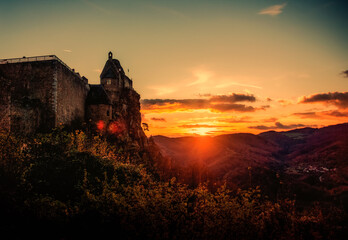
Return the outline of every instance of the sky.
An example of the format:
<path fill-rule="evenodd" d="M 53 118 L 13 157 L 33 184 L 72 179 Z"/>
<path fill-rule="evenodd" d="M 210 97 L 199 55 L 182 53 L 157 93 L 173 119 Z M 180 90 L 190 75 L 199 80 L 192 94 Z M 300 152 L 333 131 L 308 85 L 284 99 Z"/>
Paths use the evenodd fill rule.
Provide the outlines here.
<path fill-rule="evenodd" d="M 326 0 L 240 0 L 178 0 L 174 1 L 156 0 L 54 0 L 16 0 L 6 1 L 0 0 L 0 59 L 54 54 L 69 66 L 88 78 L 90 84 L 99 84 L 99 75 L 107 59 L 108 52 L 112 51 L 132 80 L 136 91 L 141 95 L 142 120 L 150 126 L 147 135 L 164 135 L 172 137 L 194 135 L 215 135 L 241 132 L 258 133 L 271 130 L 282 131 L 304 127 L 321 127 L 348 121 L 348 1 Z"/>

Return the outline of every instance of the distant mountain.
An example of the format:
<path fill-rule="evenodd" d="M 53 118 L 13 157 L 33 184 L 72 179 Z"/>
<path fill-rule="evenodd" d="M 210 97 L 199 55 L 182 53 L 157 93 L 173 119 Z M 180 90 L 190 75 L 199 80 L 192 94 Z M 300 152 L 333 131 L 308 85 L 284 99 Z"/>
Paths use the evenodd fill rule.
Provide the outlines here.
<path fill-rule="evenodd" d="M 160 136 L 153 137 L 154 141 L 160 149 L 162 155 L 168 159 L 171 167 L 169 171 L 182 182 L 195 186 L 202 182 L 209 181 L 212 187 L 222 185 L 225 181 L 231 188 L 248 187 L 252 185 L 260 185 L 267 182 L 273 183 L 276 175 L 273 170 L 280 167 L 281 163 L 273 154 L 281 150 L 276 144 L 259 136 L 241 133 L 241 134 L 222 135 L 215 137 L 193 137 L 171 138 Z"/>
<path fill-rule="evenodd" d="M 176 177 L 183 182 L 195 186 L 201 182 L 209 181 L 210 187 L 217 186 L 226 182 L 228 186 L 235 189 L 245 187 L 260 185 L 270 195 L 275 197 L 279 194 L 295 194 L 304 200 L 321 200 L 331 196 L 346 196 L 348 188 L 348 123 L 318 129 L 312 128 L 305 128 L 281 132 L 270 131 L 256 135 L 244 133 L 223 135 L 212 137 L 192 137 L 170 138 L 162 136 L 155 136 L 151 138 L 159 148 L 161 153 L 167 160 L 167 172 Z"/>
<path fill-rule="evenodd" d="M 308 128 L 295 130 L 287 132 L 271 132 L 259 134 L 264 138 L 273 142 L 277 142 L 282 147 L 283 151 L 280 155 L 284 162 L 283 171 L 289 185 L 291 191 L 299 194 L 305 198 L 310 200 L 332 196 L 341 196 L 347 199 L 348 187 L 348 123 L 325 127 L 320 129 L 312 129 Z"/>

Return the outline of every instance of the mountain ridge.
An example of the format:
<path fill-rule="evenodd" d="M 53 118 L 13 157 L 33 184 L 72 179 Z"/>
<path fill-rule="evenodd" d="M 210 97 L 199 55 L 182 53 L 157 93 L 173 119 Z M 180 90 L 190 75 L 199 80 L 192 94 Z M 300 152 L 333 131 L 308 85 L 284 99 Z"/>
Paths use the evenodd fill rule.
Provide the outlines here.
<path fill-rule="evenodd" d="M 274 196 L 281 189 L 291 194 L 297 194 L 305 200 L 325 199 L 329 196 L 342 196 L 347 199 L 348 181 L 347 175 L 348 169 L 348 122 L 321 128 L 304 128 L 280 132 L 268 131 L 256 135 L 248 133 L 239 133 L 214 136 L 196 136 L 172 138 L 164 136 L 155 136 L 151 137 L 158 147 L 161 153 L 169 162 L 167 166 L 171 166 L 168 170 L 181 181 L 194 186 L 206 181 L 213 185 L 220 185 L 225 182 L 233 189 L 259 185 L 264 186 L 265 191 Z"/>

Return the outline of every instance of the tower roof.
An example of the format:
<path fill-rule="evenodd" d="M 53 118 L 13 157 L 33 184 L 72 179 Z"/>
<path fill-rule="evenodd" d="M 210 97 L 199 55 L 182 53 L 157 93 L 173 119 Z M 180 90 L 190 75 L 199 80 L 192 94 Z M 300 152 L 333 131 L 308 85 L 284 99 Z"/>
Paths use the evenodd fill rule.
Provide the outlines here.
<path fill-rule="evenodd" d="M 115 79 L 120 77 L 121 76 L 125 76 L 125 73 L 118 59 L 113 59 L 113 57 L 112 52 L 109 52 L 108 57 L 108 59 L 106 63 L 100 76 L 100 79 L 107 78 L 113 78 Z"/>

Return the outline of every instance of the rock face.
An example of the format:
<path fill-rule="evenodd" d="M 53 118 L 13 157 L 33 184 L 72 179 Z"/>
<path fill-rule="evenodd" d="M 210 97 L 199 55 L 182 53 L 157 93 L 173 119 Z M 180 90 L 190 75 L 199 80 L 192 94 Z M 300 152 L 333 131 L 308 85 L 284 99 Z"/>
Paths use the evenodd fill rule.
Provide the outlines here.
<path fill-rule="evenodd" d="M 146 136 L 141 126 L 140 100 L 140 96 L 137 92 L 132 89 L 124 89 L 119 92 L 119 99 L 113 103 L 112 108 L 112 119 L 109 125 L 109 132 L 113 133 L 114 132 L 119 133 L 119 137 L 127 141 L 132 142 L 135 148 L 142 149 L 146 148 L 148 145 L 148 141 Z"/>

